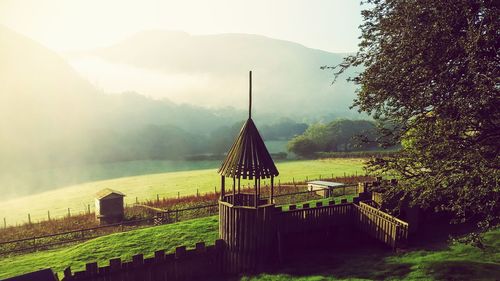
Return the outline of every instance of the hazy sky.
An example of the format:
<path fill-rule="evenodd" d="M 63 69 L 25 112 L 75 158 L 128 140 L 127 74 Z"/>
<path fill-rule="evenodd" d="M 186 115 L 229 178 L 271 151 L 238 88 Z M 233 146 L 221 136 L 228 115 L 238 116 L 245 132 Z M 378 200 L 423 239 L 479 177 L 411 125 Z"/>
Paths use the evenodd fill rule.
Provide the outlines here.
<path fill-rule="evenodd" d="M 181 30 L 192 34 L 247 33 L 257 34 L 297 42 L 309 47 L 335 52 L 351 52 L 356 50 L 359 33 L 357 28 L 361 22 L 359 0 L 254 0 L 250 1 L 238 0 L 179 0 L 175 1 L 165 0 L 143 0 L 139 1 L 117 0 L 0 0 L 0 23 L 32 38 L 50 48 L 58 51 L 81 50 L 110 45 L 136 32 L 151 29 Z"/>

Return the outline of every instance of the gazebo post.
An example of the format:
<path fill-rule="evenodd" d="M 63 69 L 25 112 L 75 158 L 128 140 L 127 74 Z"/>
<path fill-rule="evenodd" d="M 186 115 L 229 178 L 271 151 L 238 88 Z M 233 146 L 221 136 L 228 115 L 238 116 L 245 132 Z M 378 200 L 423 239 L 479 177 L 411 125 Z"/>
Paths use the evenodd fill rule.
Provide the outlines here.
<path fill-rule="evenodd" d="M 236 179 L 234 175 L 233 178 L 233 183 L 232 187 L 233 199 L 233 204 L 237 204 L 236 199 Z"/>
<path fill-rule="evenodd" d="M 275 176 L 271 175 L 271 184 L 270 182 L 271 188 L 270 199 L 270 203 L 273 204 L 274 192 L 274 177 Z"/>
<path fill-rule="evenodd" d="M 259 207 L 258 206 L 259 197 L 258 190 L 258 180 L 256 176 L 255 179 L 255 201 L 254 199 L 255 203 L 255 208 Z"/>
<path fill-rule="evenodd" d="M 261 185 L 260 176 L 258 179 L 258 192 L 260 198 L 261 192 Z"/>
<path fill-rule="evenodd" d="M 225 176 L 221 176 L 221 193 L 220 197 L 222 201 L 223 200 L 225 195 Z"/>

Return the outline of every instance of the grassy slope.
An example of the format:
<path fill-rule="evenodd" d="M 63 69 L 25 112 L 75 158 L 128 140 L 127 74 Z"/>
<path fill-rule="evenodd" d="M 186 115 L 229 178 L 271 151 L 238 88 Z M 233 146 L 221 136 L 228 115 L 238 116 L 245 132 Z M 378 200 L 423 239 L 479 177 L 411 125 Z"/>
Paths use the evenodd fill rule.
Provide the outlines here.
<path fill-rule="evenodd" d="M 166 197 L 177 196 L 178 191 L 182 195 L 195 194 L 198 188 L 201 192 L 211 192 L 215 187 L 219 188 L 219 177 L 216 169 L 199 170 L 164 173 L 120 178 L 93 182 L 71 186 L 34 195 L 6 201 L 0 203 L 0 217 L 6 217 L 9 224 L 27 221 L 27 213 L 31 214 L 32 220 L 45 219 L 49 209 L 52 217 L 67 215 L 67 208 L 71 208 L 71 213 L 77 213 L 86 210 L 88 203 L 94 208 L 94 194 L 99 190 L 105 188 L 112 188 L 123 192 L 127 195 L 126 202 L 132 204 L 137 196 L 140 200 L 156 198 L 156 194 Z M 318 160 L 278 162 L 277 166 L 280 172 L 279 180 L 283 182 L 289 181 L 293 178 L 303 180 L 307 177 L 316 178 L 320 176 L 340 176 L 346 174 L 362 173 L 362 159 L 335 159 L 333 160 Z"/>
<path fill-rule="evenodd" d="M 241 280 L 375 280 L 385 279 L 408 280 L 496 280 L 500 274 L 500 228 L 485 234 L 485 251 L 462 244 L 446 245 L 436 250 L 415 250 L 400 254 L 393 254 L 385 249 L 375 246 L 365 249 L 355 249 L 351 251 L 319 254 L 314 253 L 274 273 L 263 274 L 256 276 L 243 276 Z M 98 261 L 100 265 L 106 265 L 110 258 L 119 257 L 125 260 L 130 260 L 132 255 L 143 252 L 146 256 L 152 256 L 155 250 L 164 249 L 171 252 L 179 245 L 194 246 L 195 242 L 204 241 L 212 244 L 218 235 L 217 217 L 209 217 L 189 221 L 106 236 L 77 245 L 55 250 L 16 256 L 0 260 L 0 279 L 46 267 L 51 267 L 60 273 L 66 266 L 71 266 L 73 270 L 81 270 L 86 262 Z"/>
<path fill-rule="evenodd" d="M 106 265 L 111 258 L 120 257 L 124 260 L 130 260 L 133 255 L 142 253 L 149 257 L 153 255 L 154 251 L 164 249 L 168 252 L 172 252 L 177 246 L 182 245 L 190 247 L 194 247 L 195 243 L 202 241 L 212 244 L 218 237 L 218 220 L 216 216 L 192 220 L 178 223 L 110 235 L 91 240 L 74 246 L 47 251 L 0 259 L 0 278 L 4 278 L 44 268 L 51 267 L 57 272 L 62 272 L 67 266 L 71 266 L 73 271 L 84 269 L 85 263 L 94 261 L 98 261 L 100 265 Z"/>

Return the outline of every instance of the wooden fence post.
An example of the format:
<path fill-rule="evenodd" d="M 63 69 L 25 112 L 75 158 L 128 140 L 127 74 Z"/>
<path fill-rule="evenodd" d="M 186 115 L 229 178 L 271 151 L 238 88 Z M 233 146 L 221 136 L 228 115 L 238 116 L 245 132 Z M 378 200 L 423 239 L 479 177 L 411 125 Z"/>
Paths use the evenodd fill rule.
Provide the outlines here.
<path fill-rule="evenodd" d="M 111 279 L 111 281 L 117 281 L 122 280 L 122 276 L 120 273 L 122 266 L 121 259 L 119 258 L 109 259 L 110 267 Z"/>
<path fill-rule="evenodd" d="M 97 262 L 93 262 L 91 263 L 87 263 L 86 266 L 86 276 L 88 277 L 92 277 L 96 275 L 97 275 L 98 267 Z"/>
<path fill-rule="evenodd" d="M 144 278 L 144 269 L 143 271 L 144 259 L 143 254 L 137 254 L 132 257 L 132 265 L 134 269 L 134 276 L 133 280 L 138 280 L 138 281 L 142 280 L 146 280 Z"/>
<path fill-rule="evenodd" d="M 90 214 L 91 213 L 90 208 L 90 204 L 88 204 L 87 208 L 88 206 L 88 214 Z"/>
<path fill-rule="evenodd" d="M 31 226 L 31 220 L 30 213 L 28 213 L 28 221 Z"/>
<path fill-rule="evenodd" d="M 7 228 L 6 217 L 3 218 L 4 224 L 4 228 Z"/>
<path fill-rule="evenodd" d="M 159 251 L 155 251 L 154 256 L 156 262 L 159 263 L 164 260 L 165 260 L 165 251 L 163 250 L 157 250 Z"/>
<path fill-rule="evenodd" d="M 48 217 L 48 221 L 50 221 L 51 220 L 50 215 L 50 210 L 48 210 L 47 213 Z"/>
<path fill-rule="evenodd" d="M 72 278 L 72 276 L 71 267 L 67 267 L 64 271 L 64 280 L 71 280 Z"/>
<path fill-rule="evenodd" d="M 70 209 L 69 207 L 68 209 L 68 217 L 70 217 L 71 216 Z"/>

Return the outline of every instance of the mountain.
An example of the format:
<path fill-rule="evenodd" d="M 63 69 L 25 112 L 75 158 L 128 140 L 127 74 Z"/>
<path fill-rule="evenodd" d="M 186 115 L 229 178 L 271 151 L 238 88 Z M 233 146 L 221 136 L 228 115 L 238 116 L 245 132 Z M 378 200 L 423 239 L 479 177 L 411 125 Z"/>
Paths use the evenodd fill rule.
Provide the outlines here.
<path fill-rule="evenodd" d="M 72 183 L 72 177 L 79 178 L 78 174 L 54 174 L 53 168 L 84 164 L 126 160 L 155 159 L 171 159 L 180 158 L 190 153 L 203 153 L 207 146 L 202 138 L 216 128 L 233 124 L 236 120 L 243 119 L 245 114 L 231 109 L 211 110 L 206 108 L 189 105 L 179 105 L 166 100 L 155 100 L 133 92 L 110 95 L 98 90 L 71 67 L 65 59 L 38 43 L 5 27 L 0 26 L 0 183 L 3 199 L 16 194 L 24 194 L 55 187 L 53 182 Z"/>
<path fill-rule="evenodd" d="M 348 109 L 355 95 L 355 86 L 340 79 L 336 84 L 331 84 L 333 76 L 331 72 L 319 69 L 322 65 L 337 65 L 346 54 L 337 54 L 309 48 L 293 42 L 279 40 L 257 35 L 243 34 L 193 35 L 182 32 L 160 31 L 144 31 L 136 34 L 112 46 L 92 51 L 86 55 L 96 56 L 109 62 L 162 73 L 166 80 L 176 77 L 182 77 L 176 81 L 185 81 L 180 86 L 172 87 L 166 82 L 164 93 L 167 97 L 174 96 L 181 101 L 186 101 L 194 104 L 208 106 L 235 106 L 243 109 L 247 107 L 248 70 L 253 70 L 254 84 L 254 100 L 256 112 L 264 114 L 273 113 L 301 118 L 316 118 L 320 116 L 334 114 L 338 117 L 360 116 Z"/>

